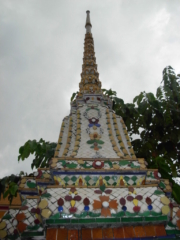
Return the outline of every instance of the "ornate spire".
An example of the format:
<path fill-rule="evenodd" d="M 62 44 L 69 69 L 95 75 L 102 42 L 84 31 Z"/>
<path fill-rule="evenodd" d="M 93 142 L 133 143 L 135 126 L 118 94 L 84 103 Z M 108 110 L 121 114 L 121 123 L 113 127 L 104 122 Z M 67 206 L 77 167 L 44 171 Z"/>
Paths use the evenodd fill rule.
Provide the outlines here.
<path fill-rule="evenodd" d="M 80 91 L 79 90 L 79 95 L 81 96 L 85 93 L 101 93 L 101 83 L 99 80 L 99 74 L 97 70 L 97 66 L 96 61 L 94 49 L 94 43 L 93 38 L 91 32 L 91 28 L 92 26 L 90 20 L 90 11 L 87 11 L 86 26 L 85 24 L 86 31 L 84 45 L 84 53 L 82 69 L 81 77 L 81 81 L 79 85 Z"/>
<path fill-rule="evenodd" d="M 85 12 L 87 13 L 85 28 L 86 28 L 86 33 L 91 33 L 91 30 L 92 26 L 90 20 L 90 11 L 89 10 Z"/>

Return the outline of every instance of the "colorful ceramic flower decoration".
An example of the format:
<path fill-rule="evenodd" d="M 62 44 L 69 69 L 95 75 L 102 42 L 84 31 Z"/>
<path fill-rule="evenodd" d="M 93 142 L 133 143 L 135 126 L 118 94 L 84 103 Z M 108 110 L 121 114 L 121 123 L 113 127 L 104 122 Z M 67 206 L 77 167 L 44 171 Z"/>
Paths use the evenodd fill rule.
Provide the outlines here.
<path fill-rule="evenodd" d="M 138 202 L 140 202 L 136 199 L 134 199 L 133 202 L 135 206 L 133 207 L 133 211 L 137 213 L 140 211 L 140 206 L 138 206 Z"/>
<path fill-rule="evenodd" d="M 93 150 L 98 150 L 103 147 L 100 146 L 100 145 L 105 143 L 101 140 L 100 141 L 101 136 L 98 132 L 94 132 L 89 134 L 90 138 L 91 139 L 87 141 L 87 144 L 92 144 L 94 145 L 90 147 L 93 148 L 95 149 Z"/>
<path fill-rule="evenodd" d="M 132 187 L 128 187 L 129 193 L 131 195 L 134 197 L 135 197 L 136 193 L 135 189 Z"/>
<path fill-rule="evenodd" d="M 40 214 L 41 212 L 40 208 L 32 208 L 31 211 L 31 213 Z"/>
<path fill-rule="evenodd" d="M 27 226 L 28 225 L 23 222 L 26 218 L 26 215 L 24 213 L 20 213 L 15 216 L 17 217 L 15 217 L 18 222 L 17 227 L 18 231 L 21 233 L 25 231 Z"/>
<path fill-rule="evenodd" d="M 148 197 L 146 198 L 146 202 L 148 206 L 148 210 L 150 210 L 150 212 L 153 208 L 154 207 L 150 204 L 152 204 L 152 200 Z"/>
<path fill-rule="evenodd" d="M 84 209 L 85 211 L 89 211 L 89 206 L 90 202 L 88 198 L 85 198 L 83 201 L 84 205 L 85 205 Z"/>
<path fill-rule="evenodd" d="M 129 194 L 131 195 L 127 196 L 127 200 L 131 202 L 131 200 L 134 204 L 135 205 L 133 209 L 135 213 L 136 212 L 139 212 L 140 211 L 140 207 L 138 206 L 138 202 L 142 200 L 144 198 L 140 195 L 136 195 L 136 192 L 133 187 L 129 187 L 128 190 L 129 188 Z"/>
<path fill-rule="evenodd" d="M 119 202 L 120 202 L 120 203 L 122 206 L 122 210 L 125 212 L 127 209 L 126 205 L 125 207 L 126 203 L 126 200 L 122 197 Z"/>
<path fill-rule="evenodd" d="M 92 165 L 95 169 L 100 169 L 104 167 L 104 162 L 99 160 L 95 160 Z"/>
<path fill-rule="evenodd" d="M 66 195 L 65 198 L 66 201 L 70 201 L 71 207 L 69 210 L 70 213 L 75 213 L 77 210 L 76 206 L 75 208 L 76 201 L 80 201 L 81 200 L 81 196 L 77 195 L 78 193 L 76 189 L 77 188 L 71 188 L 69 194 L 70 195 Z"/>
<path fill-rule="evenodd" d="M 96 127 L 100 127 L 101 125 L 97 122 L 99 122 L 99 119 L 92 117 L 94 118 L 88 119 L 89 121 L 89 125 L 87 126 L 91 127 L 96 126 Z"/>
<path fill-rule="evenodd" d="M 105 190 L 103 191 L 99 189 L 97 190 L 95 190 L 94 193 L 98 194 L 102 194 L 104 192 L 105 194 L 109 194 L 113 191 L 110 189 L 105 189 L 107 190 L 103 189 Z"/>
<path fill-rule="evenodd" d="M 101 137 L 101 135 L 100 135 L 96 132 L 89 134 L 91 140 L 99 140 Z"/>
<path fill-rule="evenodd" d="M 166 215 L 169 214 L 170 210 L 169 203 L 170 205 L 170 200 L 165 196 L 164 196 L 160 198 L 160 201 L 165 205 L 161 208 L 162 214 Z"/>
<path fill-rule="evenodd" d="M 61 212 L 63 211 L 63 207 L 64 201 L 62 198 L 58 198 L 60 199 L 57 201 L 57 203 L 59 207 L 58 206 L 58 211 Z"/>
<path fill-rule="evenodd" d="M 93 207 L 94 211 L 95 210 L 101 209 L 101 216 L 108 217 L 106 216 L 111 216 L 111 209 L 113 209 L 117 210 L 118 204 L 116 200 L 113 200 L 109 201 L 109 196 L 100 196 L 99 199 L 100 197 L 100 201 L 96 200 L 94 200 Z"/>

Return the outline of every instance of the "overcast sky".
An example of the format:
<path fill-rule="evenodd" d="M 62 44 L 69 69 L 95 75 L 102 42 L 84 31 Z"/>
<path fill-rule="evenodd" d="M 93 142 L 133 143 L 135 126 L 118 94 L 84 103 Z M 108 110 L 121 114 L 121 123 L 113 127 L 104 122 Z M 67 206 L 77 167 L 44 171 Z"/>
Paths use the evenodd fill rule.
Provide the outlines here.
<path fill-rule="evenodd" d="M 23 145 L 27 140 L 40 139 L 41 137 L 47 141 L 57 142 L 62 119 L 69 114 L 70 106 L 70 98 L 73 92 L 78 91 L 78 85 L 80 81 L 80 75 L 82 68 L 83 47 L 85 32 L 86 10 L 90 10 L 91 21 L 98 69 L 103 88 L 116 90 L 119 97 L 128 102 L 132 102 L 133 98 L 142 91 L 155 93 L 162 79 L 162 72 L 165 66 L 171 65 L 176 73 L 180 72 L 180 1 L 152 0 L 98 0 L 94 1 L 90 0 L 62 0 L 0 0 L 0 131 L 0 178 L 13 173 L 17 175 L 21 170 L 30 173 L 32 157 L 19 164 L 17 160 L 19 147 Z"/>

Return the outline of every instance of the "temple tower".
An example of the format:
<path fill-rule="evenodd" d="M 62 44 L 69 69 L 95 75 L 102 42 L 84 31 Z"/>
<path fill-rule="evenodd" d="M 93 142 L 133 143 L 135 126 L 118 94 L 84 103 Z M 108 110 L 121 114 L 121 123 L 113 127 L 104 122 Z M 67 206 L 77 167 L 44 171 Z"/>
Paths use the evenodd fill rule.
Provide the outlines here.
<path fill-rule="evenodd" d="M 0 200 L 0 239 L 42 239 L 51 240 L 122 239 L 180 239 L 180 208 L 171 197 L 172 190 L 168 179 L 162 179 L 157 169 L 148 169 L 146 162 L 143 158 L 137 158 L 132 147 L 125 124 L 121 116 L 116 115 L 112 108 L 112 100 L 103 94 L 95 57 L 94 42 L 91 31 L 92 25 L 90 19 L 90 14 L 88 10 L 85 25 L 86 30 L 81 78 L 79 85 L 79 92 L 76 98 L 71 104 L 70 114 L 63 119 L 54 156 L 49 163 L 49 168 L 40 168 L 31 176 L 22 178 L 19 184 L 19 190 L 17 198 L 11 206 L 4 200 Z"/>

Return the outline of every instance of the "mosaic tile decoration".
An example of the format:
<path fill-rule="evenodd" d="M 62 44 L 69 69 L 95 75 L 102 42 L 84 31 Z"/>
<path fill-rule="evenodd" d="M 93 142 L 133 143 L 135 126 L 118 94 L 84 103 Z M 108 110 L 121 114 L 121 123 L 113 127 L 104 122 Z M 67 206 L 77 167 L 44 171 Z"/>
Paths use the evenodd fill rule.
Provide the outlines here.
<path fill-rule="evenodd" d="M 80 160 L 61 160 L 53 159 L 51 165 L 53 165 L 53 169 L 59 169 L 63 168 L 72 169 L 97 169 L 96 166 L 95 164 L 94 166 L 94 160 L 88 161 L 82 159 Z M 128 169 L 141 169 L 141 164 L 137 161 L 130 161 L 126 160 L 116 161 L 105 160 L 104 162 L 103 160 L 103 164 L 101 168 L 102 169 L 115 169 L 119 170 Z M 55 165 L 56 162 L 56 167 Z M 102 163 L 102 160 L 101 161 Z"/>
<path fill-rule="evenodd" d="M 54 180 L 58 182 L 60 186 L 69 186 L 73 185 L 78 187 L 81 181 L 82 186 L 99 186 L 99 182 L 100 182 L 102 178 L 103 183 L 108 186 L 120 186 L 139 185 L 143 185 L 144 182 L 145 184 L 145 175 L 126 175 L 118 174 L 120 175 L 109 173 L 101 173 L 99 174 L 95 174 L 91 175 L 89 174 L 83 175 L 85 174 L 69 175 L 65 175 L 67 174 L 61 175 L 62 174 L 56 175 L 54 176 Z"/>
<path fill-rule="evenodd" d="M 37 199 L 27 199 L 23 201 L 21 208 L 17 210 L 11 209 L 8 210 L 4 215 L 0 224 L 0 239 L 2 239 L 8 236 L 8 239 L 18 239 L 18 238 L 22 233 L 34 231 L 36 234 L 37 232 L 42 233 L 44 230 L 41 221 L 41 217 L 37 214 L 33 213 L 32 209 L 35 209 L 37 206 Z M 4 225 L 3 229 L 2 225 Z"/>
<path fill-rule="evenodd" d="M 48 218 L 53 219 L 57 219 L 61 218 L 61 214 L 67 218 L 94 218 L 101 217 L 103 213 L 103 207 L 95 207 L 96 202 L 100 202 L 100 197 L 102 201 L 108 201 L 109 204 L 115 201 L 117 205 L 109 205 L 110 211 L 109 210 L 110 217 L 126 217 L 129 221 L 133 220 L 128 217 L 135 217 L 139 216 L 144 217 L 149 217 L 164 216 L 170 213 L 171 211 L 170 207 L 168 212 L 164 213 L 163 210 L 169 203 L 163 192 L 156 187 L 149 187 L 129 189 L 125 188 L 107 188 L 100 190 L 97 188 L 86 189 L 82 188 L 47 188 L 47 197 L 43 198 L 46 202 L 45 208 L 47 208 L 51 213 Z M 177 218 L 176 214 L 179 208 L 174 207 L 172 211 L 172 217 Z"/>
<path fill-rule="evenodd" d="M 76 97 L 71 103 L 70 114 L 63 119 L 54 156 L 49 162 L 49 168 L 40 168 L 28 177 L 23 177 L 19 183 L 19 193 L 13 200 L 11 206 L 8 199 L 0 199 L 0 239 L 4 240 L 13 239 L 65 240 L 102 239 L 153 239 L 176 239 L 180 239 L 180 207 L 171 197 L 172 190 L 170 180 L 162 179 L 157 169 L 148 169 L 145 159 L 136 157 L 129 138 L 126 126 L 121 116 L 117 116 L 112 109 L 113 103 L 110 97 L 104 94 L 102 89 L 96 62 L 93 37 L 90 30 L 91 26 L 89 15 L 89 11 L 87 11 L 86 31 L 84 49 L 83 64 L 79 89 Z"/>
<path fill-rule="evenodd" d="M 72 116 L 66 117 L 62 124 L 60 132 L 58 145 L 56 149 L 55 156 L 70 156 L 83 157 L 104 156 L 112 158 L 125 157 L 136 158 L 133 150 L 126 130 L 122 122 L 123 120 L 111 112 L 107 114 L 108 109 L 100 104 L 83 104 L 76 112 L 73 112 Z M 108 120 L 107 116 L 109 116 L 109 120 Z M 96 152 L 92 151 L 96 149 Z"/>

